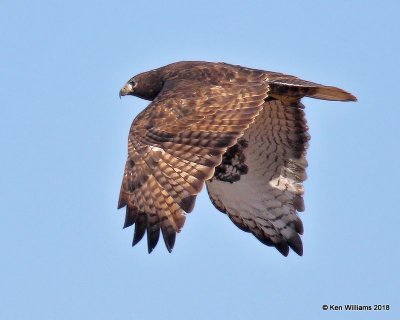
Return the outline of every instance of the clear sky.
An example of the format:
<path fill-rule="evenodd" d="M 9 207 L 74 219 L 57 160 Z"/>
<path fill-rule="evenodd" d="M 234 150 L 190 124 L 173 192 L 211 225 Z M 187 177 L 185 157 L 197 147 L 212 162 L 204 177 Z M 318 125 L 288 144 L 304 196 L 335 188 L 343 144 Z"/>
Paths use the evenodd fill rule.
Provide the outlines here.
<path fill-rule="evenodd" d="M 1 0 L 0 5 L 0 135 L 1 155 L 0 178 L 0 319 L 180 319 L 400 319 L 399 268 L 400 133 L 398 95 L 400 32 L 399 5 L 397 1 L 113 1 L 21 1 Z M 148 256 L 145 241 L 131 249 L 133 228 L 122 230 L 124 212 L 116 208 L 127 148 L 127 136 L 131 121 L 148 103 L 131 97 L 118 99 L 119 88 L 134 74 L 180 60 L 221 61 L 296 75 L 305 79 L 344 88 L 359 97 L 358 103 L 339 103 L 308 99 L 304 101 L 312 138 L 308 155 L 309 164 L 305 198 L 306 210 L 301 216 L 305 226 L 303 258 L 292 253 L 286 258 L 235 227 L 226 216 L 216 210 L 203 191 L 177 240 L 173 253 L 169 254 L 161 241 L 152 254 Z M 389 304 L 391 310 L 370 312 L 322 311 L 322 304 Z"/>

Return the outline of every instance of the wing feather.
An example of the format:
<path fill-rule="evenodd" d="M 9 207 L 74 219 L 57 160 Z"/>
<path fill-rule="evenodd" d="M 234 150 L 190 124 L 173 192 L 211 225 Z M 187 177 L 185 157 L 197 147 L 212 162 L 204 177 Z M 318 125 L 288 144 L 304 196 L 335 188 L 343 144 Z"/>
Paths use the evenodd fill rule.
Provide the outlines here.
<path fill-rule="evenodd" d="M 307 162 L 305 158 L 309 138 L 310 139 L 304 113 L 301 105 L 292 102 L 288 105 L 278 100 L 268 100 L 250 128 L 246 130 L 242 138 L 246 140 L 243 159 L 249 170 L 236 181 L 232 182 L 220 181 L 215 177 L 207 182 L 207 189 L 214 204 L 218 204 L 217 208 L 222 208 L 236 226 L 243 230 L 251 233 L 264 244 L 275 247 L 281 253 L 286 256 L 291 248 L 301 256 L 303 251 L 301 239 L 299 235 L 303 233 L 303 225 L 296 212 L 304 210 L 302 182 L 306 179 L 306 172 Z"/>
<path fill-rule="evenodd" d="M 221 83 L 217 86 L 202 82 L 174 80 L 166 83 L 162 92 L 132 123 L 128 144 L 128 157 L 121 189 L 119 207 L 126 206 L 125 228 L 135 224 L 133 244 L 139 243 L 147 229 L 148 252 L 151 252 L 157 244 L 161 230 L 167 249 L 171 251 L 175 242 L 176 232 L 180 231 L 184 223 L 185 212 L 191 212 L 197 195 L 203 187 L 204 181 L 211 178 L 215 168 L 221 161 L 222 155 L 228 147 L 232 146 L 254 120 L 261 108 L 268 91 L 268 85 L 264 83 L 235 84 L 235 82 Z"/>

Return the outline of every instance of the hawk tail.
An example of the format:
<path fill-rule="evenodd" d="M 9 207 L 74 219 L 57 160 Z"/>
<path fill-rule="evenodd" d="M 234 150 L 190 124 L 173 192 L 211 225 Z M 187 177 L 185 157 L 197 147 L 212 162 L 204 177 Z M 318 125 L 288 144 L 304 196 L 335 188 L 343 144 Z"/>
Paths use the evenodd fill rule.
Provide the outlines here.
<path fill-rule="evenodd" d="M 313 87 L 309 88 L 310 92 L 305 96 L 319 99 L 337 101 L 357 101 L 357 99 L 354 95 L 339 88 L 330 86 L 321 86 L 317 87 Z"/>
<path fill-rule="evenodd" d="M 268 78 L 268 82 L 270 89 L 269 96 L 276 98 L 282 101 L 292 102 L 305 96 L 308 97 L 319 99 L 335 101 L 357 101 L 356 97 L 350 93 L 342 89 L 331 86 L 327 86 L 312 82 L 300 79 L 296 77 L 282 74 L 270 74 Z"/>

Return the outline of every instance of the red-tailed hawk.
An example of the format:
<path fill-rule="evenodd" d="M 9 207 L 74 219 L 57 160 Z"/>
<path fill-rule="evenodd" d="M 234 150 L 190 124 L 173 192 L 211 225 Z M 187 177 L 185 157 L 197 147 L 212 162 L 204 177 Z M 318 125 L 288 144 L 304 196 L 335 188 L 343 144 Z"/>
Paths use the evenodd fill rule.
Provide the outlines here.
<path fill-rule="evenodd" d="M 212 202 L 217 209 L 226 214 L 243 231 L 250 232 L 264 244 L 275 247 L 286 257 L 291 247 L 299 256 L 303 254 L 302 242 L 299 234 L 303 234 L 303 225 L 297 213 L 304 210 L 302 182 L 306 179 L 307 162 L 305 157 L 309 139 L 303 106 L 300 101 L 302 97 L 342 101 L 356 101 L 355 97 L 344 90 L 307 81 L 285 74 L 253 69 L 222 63 L 198 62 L 178 62 L 137 75 L 130 79 L 120 91 L 120 96 L 132 95 L 151 101 L 148 107 L 139 114 L 133 122 L 129 133 L 128 154 L 119 200 L 118 208 L 126 207 L 125 227 L 135 224 L 133 245 L 137 244 L 147 231 L 148 252 L 152 251 L 158 242 L 161 229 L 167 250 L 172 251 L 176 235 L 184 225 L 185 215 L 193 210 L 195 199 L 205 183 Z"/>

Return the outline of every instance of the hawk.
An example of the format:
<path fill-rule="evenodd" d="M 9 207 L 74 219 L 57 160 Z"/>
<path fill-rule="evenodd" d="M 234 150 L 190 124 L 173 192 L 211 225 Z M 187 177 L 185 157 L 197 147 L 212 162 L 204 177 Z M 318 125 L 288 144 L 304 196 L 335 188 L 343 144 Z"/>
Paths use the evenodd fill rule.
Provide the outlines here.
<path fill-rule="evenodd" d="M 212 202 L 217 209 L 226 214 L 237 227 L 252 234 L 265 245 L 274 247 L 286 257 L 290 248 L 299 255 L 304 254 L 300 236 L 303 232 L 303 225 L 297 213 L 304 211 L 302 182 L 306 179 L 306 151 L 310 137 L 308 133 L 303 104 L 299 101 L 304 97 L 340 101 L 357 101 L 353 95 L 341 89 L 302 80 L 294 76 L 223 63 L 185 61 L 172 64 L 133 76 L 119 92 L 119 96 L 132 95 L 152 102 L 135 118 L 130 129 L 128 141 L 128 154 L 117 208 L 127 207 L 124 228 L 135 224 L 132 246 L 139 242 L 147 232 L 148 253 L 156 247 L 161 232 L 167 249 L 170 253 L 174 246 L 176 235 L 183 227 L 186 213 L 193 211 L 196 197 L 205 183 Z"/>

